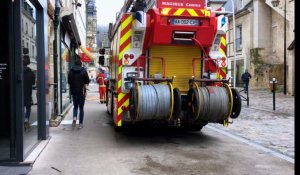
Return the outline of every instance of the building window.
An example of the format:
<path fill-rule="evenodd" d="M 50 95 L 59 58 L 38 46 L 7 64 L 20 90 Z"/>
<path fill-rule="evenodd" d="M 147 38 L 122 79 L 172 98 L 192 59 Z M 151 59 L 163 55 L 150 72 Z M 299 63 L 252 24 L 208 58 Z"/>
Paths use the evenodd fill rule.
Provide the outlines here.
<path fill-rule="evenodd" d="M 32 47 L 32 57 L 35 57 L 35 48 L 33 44 Z"/>
<path fill-rule="evenodd" d="M 34 28 L 32 26 L 32 39 L 34 36 Z"/>
<path fill-rule="evenodd" d="M 26 29 L 25 33 L 28 34 L 28 23 L 27 22 L 25 23 Z"/>
<path fill-rule="evenodd" d="M 277 26 L 273 26 L 272 29 L 272 51 L 275 52 L 276 52 L 277 40 L 278 35 L 277 34 Z"/>
<path fill-rule="evenodd" d="M 26 43 L 26 47 L 29 51 L 29 45 L 27 41 Z M 28 54 L 30 55 L 30 50 Z"/>
<path fill-rule="evenodd" d="M 236 29 L 236 49 L 237 51 L 242 50 L 242 26 L 240 25 L 241 26 L 237 26 Z"/>

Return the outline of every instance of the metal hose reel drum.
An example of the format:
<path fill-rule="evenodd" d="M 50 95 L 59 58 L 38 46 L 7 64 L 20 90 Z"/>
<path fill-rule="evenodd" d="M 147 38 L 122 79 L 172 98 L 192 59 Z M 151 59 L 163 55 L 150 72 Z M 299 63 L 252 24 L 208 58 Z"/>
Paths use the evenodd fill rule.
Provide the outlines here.
<path fill-rule="evenodd" d="M 231 89 L 226 86 L 222 87 L 210 86 L 202 87 L 198 87 L 196 84 L 194 87 L 190 89 L 188 94 L 190 106 L 192 109 L 192 117 L 194 122 L 206 122 L 221 123 L 225 120 L 227 120 L 230 115 L 231 115 L 232 111 L 233 102 Z M 189 97 L 189 93 L 191 94 Z"/>
<path fill-rule="evenodd" d="M 131 107 L 130 111 L 131 117 L 135 118 L 137 120 L 150 120 L 154 119 L 159 120 L 169 120 L 172 118 L 173 112 L 174 103 L 173 88 L 170 82 L 167 84 L 157 84 L 136 86 L 136 88 L 132 88 L 131 92 L 131 96 L 130 103 Z"/>

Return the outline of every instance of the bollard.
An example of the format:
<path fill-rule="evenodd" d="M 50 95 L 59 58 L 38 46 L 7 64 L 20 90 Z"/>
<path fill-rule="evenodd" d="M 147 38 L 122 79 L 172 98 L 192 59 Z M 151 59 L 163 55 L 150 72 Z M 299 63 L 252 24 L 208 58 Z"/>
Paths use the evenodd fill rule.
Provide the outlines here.
<path fill-rule="evenodd" d="M 276 110 L 276 103 L 275 99 L 276 87 L 276 82 L 277 84 L 276 78 L 273 78 L 272 81 L 269 82 L 272 83 L 272 87 L 273 97 L 273 110 Z"/>
<path fill-rule="evenodd" d="M 247 86 L 248 91 L 247 89 L 247 107 L 249 107 L 249 88 Z"/>

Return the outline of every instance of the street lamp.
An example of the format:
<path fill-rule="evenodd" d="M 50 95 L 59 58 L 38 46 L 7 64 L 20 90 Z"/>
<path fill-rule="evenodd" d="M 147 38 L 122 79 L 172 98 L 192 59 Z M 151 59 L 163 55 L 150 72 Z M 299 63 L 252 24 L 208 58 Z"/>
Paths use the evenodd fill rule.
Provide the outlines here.
<path fill-rule="evenodd" d="M 284 0 L 284 83 L 283 92 L 285 96 L 286 94 L 286 90 L 287 92 L 286 85 L 286 70 L 287 72 L 286 67 L 286 0 Z M 272 0 L 271 2 L 273 6 L 273 7 L 277 7 L 279 4 L 280 0 Z"/>

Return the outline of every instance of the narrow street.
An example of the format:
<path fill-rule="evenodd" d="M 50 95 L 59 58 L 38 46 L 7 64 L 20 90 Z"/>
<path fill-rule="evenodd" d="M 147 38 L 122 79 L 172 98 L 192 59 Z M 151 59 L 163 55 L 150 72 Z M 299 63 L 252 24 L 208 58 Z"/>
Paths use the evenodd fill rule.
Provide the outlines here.
<path fill-rule="evenodd" d="M 48 144 L 35 162 L 29 175 L 51 174 L 118 174 L 122 175 L 133 174 L 173 174 L 177 175 L 188 174 L 223 174 L 227 175 L 254 174 L 261 174 L 284 175 L 294 174 L 294 164 L 274 156 L 269 153 L 233 139 L 205 126 L 200 132 L 182 132 L 169 130 L 161 131 L 148 130 L 148 131 L 115 132 L 112 124 L 112 120 L 107 116 L 105 105 L 97 103 L 98 94 L 96 90 L 97 86 L 95 84 L 90 86 L 85 108 L 85 117 L 83 129 L 72 129 L 71 125 L 72 115 L 71 109 L 59 127 L 54 128 L 50 128 L 51 138 Z"/>

